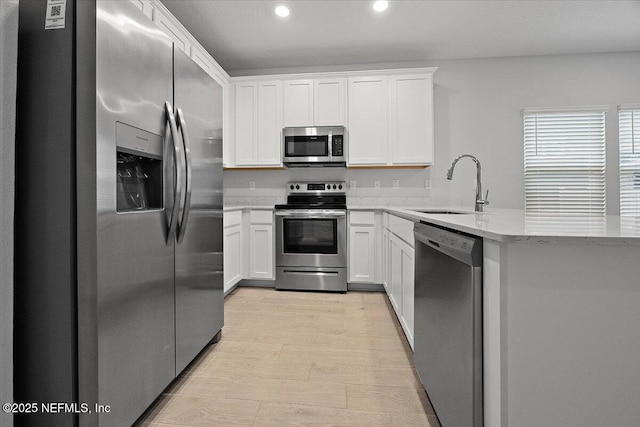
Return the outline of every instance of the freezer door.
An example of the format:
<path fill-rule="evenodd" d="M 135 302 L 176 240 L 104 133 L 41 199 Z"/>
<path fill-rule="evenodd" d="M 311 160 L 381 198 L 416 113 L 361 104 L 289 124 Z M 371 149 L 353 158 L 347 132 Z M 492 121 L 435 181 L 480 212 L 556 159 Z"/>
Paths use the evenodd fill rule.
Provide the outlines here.
<path fill-rule="evenodd" d="M 97 290 L 97 382 L 99 403 L 112 406 L 110 412 L 99 414 L 99 426 L 118 426 L 131 425 L 175 377 L 174 258 L 173 238 L 167 243 L 167 224 L 173 200 L 173 141 L 166 121 L 165 102 L 172 101 L 172 42 L 129 1 L 97 1 L 97 106 Z M 164 173 L 152 175 L 152 168 L 160 167 Z M 161 185 L 159 197 L 150 195 L 158 190 L 157 185 Z M 92 349 L 80 348 L 81 357 Z M 96 286 L 92 283 L 82 283 L 78 286 Z M 131 163 L 122 165 L 123 157 Z M 146 186 L 152 178 L 155 182 Z"/>
<path fill-rule="evenodd" d="M 223 324 L 223 270 L 222 161 L 222 88 L 183 52 L 174 47 L 174 88 L 176 115 L 181 133 L 185 135 L 185 151 L 187 155 L 187 207 L 182 213 L 177 232 L 175 285 L 176 295 L 176 374 L 180 373 L 220 330 Z"/>

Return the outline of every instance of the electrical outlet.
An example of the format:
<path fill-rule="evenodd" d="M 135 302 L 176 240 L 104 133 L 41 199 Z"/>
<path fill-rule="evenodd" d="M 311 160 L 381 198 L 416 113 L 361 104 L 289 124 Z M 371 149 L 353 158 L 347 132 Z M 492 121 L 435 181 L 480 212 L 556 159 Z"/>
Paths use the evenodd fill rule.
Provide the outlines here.
<path fill-rule="evenodd" d="M 255 190 L 256 186 L 255 188 L 255 181 L 249 181 L 249 189 L 251 190 Z"/>
<path fill-rule="evenodd" d="M 400 188 L 399 179 L 398 181 L 397 179 L 392 181 L 392 185 L 393 189 L 398 189 Z"/>
<path fill-rule="evenodd" d="M 373 181 L 374 189 L 380 189 L 380 180 L 375 180 Z"/>
<path fill-rule="evenodd" d="M 425 181 L 425 189 L 431 189 L 432 187 L 432 181 L 428 179 L 426 180 Z"/>
<path fill-rule="evenodd" d="M 356 189 L 356 180 L 350 180 L 349 183 L 349 187 L 351 190 Z"/>

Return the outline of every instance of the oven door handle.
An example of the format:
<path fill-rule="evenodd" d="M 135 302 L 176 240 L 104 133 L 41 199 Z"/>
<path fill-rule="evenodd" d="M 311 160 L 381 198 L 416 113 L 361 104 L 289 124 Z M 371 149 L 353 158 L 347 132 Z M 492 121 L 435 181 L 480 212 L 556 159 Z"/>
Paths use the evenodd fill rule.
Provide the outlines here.
<path fill-rule="evenodd" d="M 308 213 L 304 213 L 282 212 L 276 212 L 275 215 L 280 217 L 284 217 L 294 219 L 317 219 L 340 218 L 346 216 L 346 212 L 334 211 L 318 211 L 320 212 Z"/>

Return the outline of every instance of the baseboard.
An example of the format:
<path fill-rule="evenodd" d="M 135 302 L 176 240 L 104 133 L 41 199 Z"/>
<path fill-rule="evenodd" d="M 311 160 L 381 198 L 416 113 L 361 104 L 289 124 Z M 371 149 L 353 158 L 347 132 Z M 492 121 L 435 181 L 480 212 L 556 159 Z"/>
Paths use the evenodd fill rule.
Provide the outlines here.
<path fill-rule="evenodd" d="M 246 287 L 252 287 L 271 288 L 275 288 L 275 280 L 267 280 L 247 279 L 243 279 L 235 286 Z"/>
<path fill-rule="evenodd" d="M 225 298 L 235 290 L 239 285 L 240 281 L 238 281 L 227 290 L 224 292 L 224 296 Z"/>
<path fill-rule="evenodd" d="M 238 282 L 225 292 L 224 295 L 225 297 L 234 291 L 238 287 L 250 287 L 271 288 L 275 288 L 275 280 L 269 280 L 243 279 Z M 381 292 L 385 292 L 383 284 L 369 283 L 348 283 L 348 291 L 360 291 Z"/>
<path fill-rule="evenodd" d="M 383 284 L 369 283 L 348 283 L 348 291 L 362 291 L 381 292 L 385 292 Z"/>

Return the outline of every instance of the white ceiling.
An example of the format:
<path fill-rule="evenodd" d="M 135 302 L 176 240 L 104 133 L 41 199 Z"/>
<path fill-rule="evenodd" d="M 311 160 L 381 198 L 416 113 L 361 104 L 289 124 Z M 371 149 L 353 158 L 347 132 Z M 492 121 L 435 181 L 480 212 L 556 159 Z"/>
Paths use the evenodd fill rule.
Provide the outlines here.
<path fill-rule="evenodd" d="M 446 59 L 584 53 L 640 51 L 640 1 L 516 0 L 507 1 L 481 0 L 390 0 L 388 10 L 381 14 L 373 12 L 370 1 L 360 0 L 250 0 L 161 0 L 231 76 L 236 71 L 257 69 L 380 63 Z M 273 11 L 276 4 L 287 4 L 292 14 L 286 19 L 278 18 Z"/>

